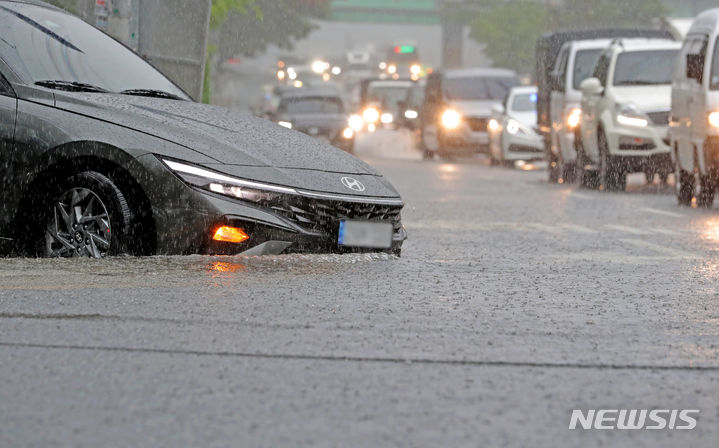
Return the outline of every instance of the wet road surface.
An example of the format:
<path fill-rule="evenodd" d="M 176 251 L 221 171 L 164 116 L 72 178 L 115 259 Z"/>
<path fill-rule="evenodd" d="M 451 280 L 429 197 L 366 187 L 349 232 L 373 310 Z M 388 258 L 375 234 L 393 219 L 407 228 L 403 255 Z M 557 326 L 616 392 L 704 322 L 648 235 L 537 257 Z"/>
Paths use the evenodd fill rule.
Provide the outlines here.
<path fill-rule="evenodd" d="M 453 163 L 420 161 L 406 134 L 379 133 L 360 140 L 357 152 L 389 177 L 407 202 L 403 217 L 410 237 L 400 258 L 383 255 L 243 257 L 188 257 L 116 258 L 103 261 L 0 259 L 0 446 L 577 446 L 714 446 L 719 438 L 719 212 L 677 208 L 670 187 L 643 184 L 643 176 L 630 176 L 629 192 L 610 194 L 545 183 L 546 173 L 530 165 L 511 170 L 490 167 L 481 159 Z M 688 431 L 568 431 L 571 409 L 616 409 L 700 409 L 696 430 Z"/>

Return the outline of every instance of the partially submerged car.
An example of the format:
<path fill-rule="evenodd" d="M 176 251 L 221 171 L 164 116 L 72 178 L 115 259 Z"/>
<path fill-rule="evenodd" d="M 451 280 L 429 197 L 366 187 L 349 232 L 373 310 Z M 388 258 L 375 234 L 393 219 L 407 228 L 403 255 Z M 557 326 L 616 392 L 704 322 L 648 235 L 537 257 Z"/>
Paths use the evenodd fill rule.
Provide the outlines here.
<path fill-rule="evenodd" d="M 290 252 L 388 251 L 398 254 L 406 235 L 401 222 L 402 199 L 389 182 L 367 164 L 332 146 L 263 119 L 197 103 L 139 56 L 98 30 L 62 10 L 38 2 L 0 1 L 0 183 L 0 240 L 20 253 L 47 256 L 103 256 L 122 253 L 139 254 L 237 253 L 254 254 L 276 254 Z"/>
<path fill-rule="evenodd" d="M 347 152 L 352 153 L 354 148 L 354 131 L 349 125 L 349 118 L 343 98 L 333 89 L 294 89 L 282 95 L 276 114 L 275 119 L 281 126 L 301 132 L 329 143 Z"/>

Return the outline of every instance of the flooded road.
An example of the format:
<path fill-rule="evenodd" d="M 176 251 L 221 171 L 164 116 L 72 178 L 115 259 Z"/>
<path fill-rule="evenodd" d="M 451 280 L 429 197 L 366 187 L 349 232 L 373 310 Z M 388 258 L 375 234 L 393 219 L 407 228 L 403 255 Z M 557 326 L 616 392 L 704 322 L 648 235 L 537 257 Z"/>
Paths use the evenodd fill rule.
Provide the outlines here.
<path fill-rule="evenodd" d="M 563 445 L 710 446 L 719 438 L 719 280 L 719 211 L 677 208 L 671 186 L 645 185 L 642 176 L 631 176 L 627 193 L 602 193 L 546 183 L 546 172 L 528 164 L 511 170 L 491 167 L 481 158 L 456 162 L 422 161 L 407 133 L 382 132 L 359 139 L 357 153 L 389 177 L 407 202 L 402 216 L 409 235 L 401 258 L 385 255 L 296 255 L 265 257 L 167 257 L 66 260 L 5 259 L 0 261 L 0 354 L 4 367 L 0 376 L 0 446 L 44 446 L 73 440 L 77 445 L 154 446 L 348 446 L 436 446 Z M 621 409 L 700 409 L 697 428 L 691 431 L 567 431 L 572 409 Z"/>

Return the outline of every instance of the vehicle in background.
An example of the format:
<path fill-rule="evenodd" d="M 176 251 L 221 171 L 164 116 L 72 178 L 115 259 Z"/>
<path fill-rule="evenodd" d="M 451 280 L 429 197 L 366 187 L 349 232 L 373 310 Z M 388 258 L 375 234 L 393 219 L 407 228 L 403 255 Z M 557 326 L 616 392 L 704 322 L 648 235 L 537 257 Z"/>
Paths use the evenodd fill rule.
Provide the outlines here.
<path fill-rule="evenodd" d="M 372 57 L 369 51 L 356 50 L 346 52 L 345 77 L 349 84 L 353 84 L 376 75 L 378 71 L 372 62 Z"/>
<path fill-rule="evenodd" d="M 580 86 L 583 94 L 579 138 L 576 144 L 580 181 L 586 188 L 599 188 L 610 191 L 625 190 L 627 173 L 644 172 L 650 182 L 657 172 L 664 183 L 673 169 L 668 132 L 671 103 L 671 84 L 675 64 L 681 43 L 665 39 L 616 39 L 599 57 L 592 77 L 584 80 Z"/>
<path fill-rule="evenodd" d="M 574 86 L 574 64 L 582 62 L 580 77 L 586 68 L 585 60 L 576 60 L 576 53 L 580 48 L 569 48 L 566 53 L 567 65 L 563 67 L 556 65 L 564 47 L 566 42 L 616 38 L 621 37 L 672 38 L 672 34 L 667 31 L 644 29 L 595 29 L 597 30 L 565 31 L 544 34 L 538 40 L 536 46 L 536 71 L 535 76 L 538 88 L 538 123 L 539 129 L 545 140 L 545 158 L 548 162 L 550 182 L 557 182 L 567 174 L 571 177 L 574 172 L 573 163 L 576 159 L 573 142 L 574 135 L 565 125 L 570 117 L 573 123 L 577 122 L 577 112 L 581 95 Z M 552 99 L 554 90 L 558 91 L 553 103 Z M 563 150 L 562 155 L 565 159 L 560 159 L 560 150 Z M 564 161 L 568 164 L 566 168 L 562 166 Z M 556 125 L 557 130 L 552 133 Z"/>
<path fill-rule="evenodd" d="M 420 129 L 421 118 L 420 114 L 422 105 L 424 100 L 424 95 L 426 83 L 423 80 L 413 85 L 407 92 L 407 95 L 405 99 L 399 103 L 400 107 L 398 121 L 401 126 L 413 131 Z"/>
<path fill-rule="evenodd" d="M 699 191 L 696 195 L 697 206 L 712 207 L 719 176 L 719 9 L 711 9 L 697 16 L 687 35 L 682 48 L 672 84 L 671 135 L 671 144 L 674 151 L 676 166 L 676 191 L 679 205 L 691 205 L 697 184 L 697 174 Z"/>
<path fill-rule="evenodd" d="M 489 136 L 486 127 L 493 114 L 492 107 L 501 104 L 511 88 L 519 84 L 518 77 L 514 71 L 496 68 L 474 68 L 472 69 L 454 69 L 432 73 L 427 79 L 424 101 L 421 110 L 421 142 L 425 159 L 437 155 L 444 158 L 459 154 L 487 153 L 489 149 Z"/>
<path fill-rule="evenodd" d="M 293 129 L 329 143 L 345 151 L 352 153 L 354 149 L 354 131 L 349 125 L 349 117 L 343 99 L 333 90 L 297 89 L 285 92 L 281 99 L 274 118 L 277 123 L 286 128 Z"/>
<path fill-rule="evenodd" d="M 537 88 L 533 86 L 512 87 L 503 104 L 494 107 L 495 116 L 488 122 L 488 130 L 490 137 L 490 160 L 493 165 L 503 164 L 506 166 L 513 165 L 515 161 L 520 160 L 529 161 L 543 159 L 544 144 L 542 136 L 536 131 L 537 117 Z"/>
<path fill-rule="evenodd" d="M 362 83 L 361 106 L 361 115 L 368 131 L 372 132 L 378 128 L 389 128 L 396 129 L 398 125 L 398 118 L 400 110 L 400 104 L 406 97 L 409 90 L 415 83 L 407 80 L 366 80 Z"/>
<path fill-rule="evenodd" d="M 393 79 L 409 78 L 413 80 L 418 80 L 422 70 L 419 54 L 416 45 L 412 43 L 404 43 L 393 46 L 388 50 L 385 61 L 380 64 L 380 68 L 385 74 Z"/>

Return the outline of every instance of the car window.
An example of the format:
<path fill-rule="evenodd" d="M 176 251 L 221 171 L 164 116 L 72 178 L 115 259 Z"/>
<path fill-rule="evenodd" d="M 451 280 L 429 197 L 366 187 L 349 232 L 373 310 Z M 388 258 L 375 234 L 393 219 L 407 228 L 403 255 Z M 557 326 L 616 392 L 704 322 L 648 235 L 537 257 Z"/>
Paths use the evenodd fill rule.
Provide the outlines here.
<path fill-rule="evenodd" d="M 333 97 L 301 97 L 299 98 L 291 98 L 282 100 L 279 107 L 279 111 L 283 113 L 296 114 L 338 114 L 343 112 L 343 107 L 342 102 L 339 98 Z"/>
<path fill-rule="evenodd" d="M 710 90 L 719 90 L 719 37 L 718 37 L 714 44 L 714 48 L 711 62 L 710 81 Z"/>
<path fill-rule="evenodd" d="M 574 89 L 578 90 L 581 83 L 583 81 L 592 75 L 594 69 L 601 52 L 601 49 L 591 49 L 589 50 L 581 50 L 576 53 L 572 73 L 572 84 Z"/>
<path fill-rule="evenodd" d="M 502 100 L 507 94 L 510 89 L 518 84 L 518 80 L 514 77 L 458 77 L 445 79 L 444 89 L 444 93 L 449 100 L 463 100 L 467 101 L 478 100 Z"/>
<path fill-rule="evenodd" d="M 33 5 L 17 3 L 4 3 L 0 8 L 0 55 L 6 64 L 22 78 L 32 83 L 43 81 L 56 81 L 85 83 L 110 91 L 117 92 L 133 89 L 161 90 L 185 98 L 189 98 L 167 78 L 137 55 L 108 36 L 74 16 L 47 8 Z"/>
<path fill-rule="evenodd" d="M 671 84 L 674 66 L 679 50 L 648 50 L 646 51 L 630 51 L 622 53 L 618 56 L 615 66 L 613 80 L 613 86 L 650 85 Z"/>
<path fill-rule="evenodd" d="M 564 46 L 558 58 L 553 71 L 555 74 L 559 74 L 563 75 L 566 73 L 566 69 L 569 51 L 569 46 Z"/>
<path fill-rule="evenodd" d="M 529 112 L 536 111 L 537 97 L 537 93 L 525 93 L 521 94 L 516 94 L 513 99 L 511 106 L 511 110 L 515 112 Z"/>
<path fill-rule="evenodd" d="M 4 75 L 0 74 L 0 95 L 9 95 L 14 96 L 14 92 L 10 84 L 7 80 Z"/>
<path fill-rule="evenodd" d="M 410 86 L 376 86 L 370 85 L 367 95 L 368 101 L 375 102 L 384 103 L 388 105 L 396 104 L 406 98 Z"/>
<path fill-rule="evenodd" d="M 610 61 L 609 55 L 607 53 L 603 53 L 598 59 L 594 69 L 593 76 L 599 80 L 602 86 L 606 86 L 609 71 Z"/>

